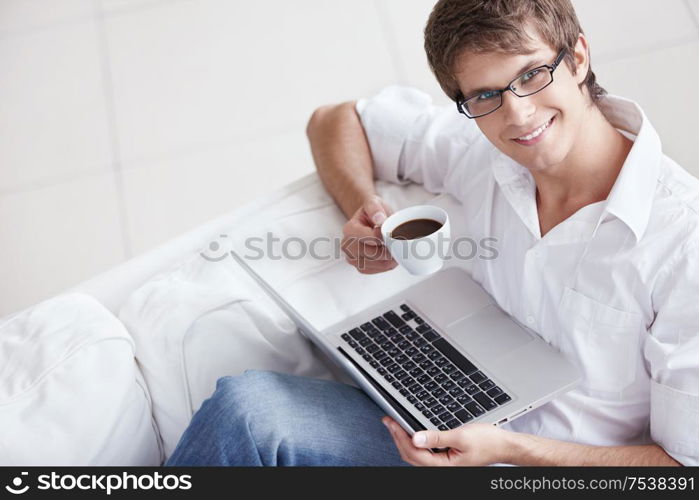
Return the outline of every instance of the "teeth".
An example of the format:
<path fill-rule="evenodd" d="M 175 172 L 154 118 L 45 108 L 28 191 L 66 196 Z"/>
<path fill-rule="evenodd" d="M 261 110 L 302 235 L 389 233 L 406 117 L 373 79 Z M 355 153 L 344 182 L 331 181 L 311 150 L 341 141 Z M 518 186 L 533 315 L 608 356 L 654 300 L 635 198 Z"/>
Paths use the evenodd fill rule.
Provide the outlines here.
<path fill-rule="evenodd" d="M 529 134 L 525 136 L 516 138 L 519 140 L 526 141 L 528 141 L 539 136 L 550 124 L 550 120 L 546 123 L 540 127 L 530 134 Z"/>

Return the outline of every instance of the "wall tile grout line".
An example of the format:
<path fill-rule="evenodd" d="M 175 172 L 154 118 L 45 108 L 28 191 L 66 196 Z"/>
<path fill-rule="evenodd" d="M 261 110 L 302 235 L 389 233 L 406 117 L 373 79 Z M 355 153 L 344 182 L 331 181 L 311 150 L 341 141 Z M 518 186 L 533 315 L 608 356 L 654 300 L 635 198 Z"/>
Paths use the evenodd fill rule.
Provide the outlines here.
<path fill-rule="evenodd" d="M 690 0 L 684 0 L 684 3 L 691 19 L 692 19 L 697 30 L 697 34 L 699 35 L 699 17 L 697 17 L 697 13 L 692 8 L 690 4 Z M 699 9 L 699 4 L 698 7 Z"/>
<path fill-rule="evenodd" d="M 125 198 L 125 190 L 121 168 L 121 147 L 119 138 L 114 97 L 114 91 L 110 57 L 106 31 L 105 18 L 102 8 L 101 0 L 93 0 L 94 13 L 98 40 L 97 40 L 102 72 L 102 79 L 110 142 L 112 151 L 112 160 L 111 165 L 116 189 L 119 218 L 124 259 L 128 261 L 133 255 L 132 244 L 129 232 L 128 213 Z"/>
<path fill-rule="evenodd" d="M 396 31 L 388 13 L 382 0 L 374 0 L 374 4 L 383 33 L 383 37 L 393 62 L 393 68 L 397 78 L 397 83 L 404 85 L 408 84 L 407 68 L 398 48 L 398 42 L 396 38 Z"/>

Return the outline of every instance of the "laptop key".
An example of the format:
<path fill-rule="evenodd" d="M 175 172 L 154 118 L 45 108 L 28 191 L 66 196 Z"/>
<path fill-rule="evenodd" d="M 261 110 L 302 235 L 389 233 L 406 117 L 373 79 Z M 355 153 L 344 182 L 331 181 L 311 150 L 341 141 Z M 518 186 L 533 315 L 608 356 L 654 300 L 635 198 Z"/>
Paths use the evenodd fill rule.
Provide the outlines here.
<path fill-rule="evenodd" d="M 449 430 L 449 428 L 448 426 L 444 424 L 440 424 L 438 427 L 438 430 L 443 431 Z"/>
<path fill-rule="evenodd" d="M 408 321 L 412 319 L 416 316 L 414 312 L 406 312 L 401 315 L 401 317 L 404 321 Z"/>
<path fill-rule="evenodd" d="M 447 376 L 442 373 L 440 373 L 434 377 L 435 382 L 440 383 L 440 384 L 446 380 L 447 380 Z"/>
<path fill-rule="evenodd" d="M 464 405 L 469 412 L 474 416 L 477 417 L 485 413 L 485 410 L 474 401 L 470 401 L 472 402 L 467 403 Z"/>
<path fill-rule="evenodd" d="M 350 336 L 356 340 L 358 340 L 364 337 L 364 333 L 359 328 L 355 328 L 349 331 Z"/>
<path fill-rule="evenodd" d="M 465 389 L 468 394 L 472 396 L 480 391 L 480 389 L 475 385 L 472 384 L 466 387 L 465 388 Z"/>
<path fill-rule="evenodd" d="M 367 337 L 363 337 L 359 342 L 359 343 L 362 347 L 366 347 L 368 345 L 373 345 L 373 343 L 371 339 Z"/>
<path fill-rule="evenodd" d="M 395 380 L 393 376 L 389 373 L 385 373 L 387 374 L 384 374 L 384 377 L 387 382 L 393 382 Z"/>
<path fill-rule="evenodd" d="M 396 380 L 392 382 L 392 386 L 397 389 L 398 389 L 402 388 L 402 384 L 397 380 Z"/>
<path fill-rule="evenodd" d="M 443 358 L 443 357 L 439 351 L 434 350 L 428 354 L 428 358 L 434 361 L 434 360 L 442 358 L 445 359 L 447 358 Z M 430 347 L 428 346 L 427 346 L 425 347 Z"/>
<path fill-rule="evenodd" d="M 456 419 L 452 419 L 445 424 L 448 428 L 453 429 L 460 426 L 461 424 L 461 422 L 460 421 Z"/>
<path fill-rule="evenodd" d="M 409 325 L 404 325 L 398 328 L 398 329 L 402 334 L 406 334 L 414 331 L 413 330 Z"/>
<path fill-rule="evenodd" d="M 442 413 L 437 415 L 437 416 L 442 422 L 446 422 L 452 419 L 453 417 L 451 413 L 447 411 L 445 411 Z"/>
<path fill-rule="evenodd" d="M 462 372 L 458 371 L 454 372 L 449 375 L 452 380 L 457 381 L 465 377 L 465 376 Z"/>
<path fill-rule="evenodd" d="M 398 370 L 393 374 L 396 379 L 400 380 L 408 376 L 407 372 L 406 372 L 403 370 Z"/>
<path fill-rule="evenodd" d="M 404 388 L 401 388 L 399 392 L 401 392 L 399 393 L 405 397 L 409 396 L 410 394 L 408 390 Z"/>
<path fill-rule="evenodd" d="M 416 405 L 421 405 L 418 400 L 414 395 L 409 395 L 407 398 L 410 403 Z"/>
<path fill-rule="evenodd" d="M 380 366 L 377 369 L 378 373 L 381 375 L 385 375 L 387 372 L 385 368 Z"/>
<path fill-rule="evenodd" d="M 383 344 L 387 342 L 389 340 L 388 339 L 385 335 L 381 334 L 374 337 L 374 342 L 378 344 Z M 389 342 L 389 343 L 392 347 L 392 343 Z"/>
<path fill-rule="evenodd" d="M 502 405 L 510 401 L 511 399 L 509 395 L 505 393 L 502 394 L 494 398 L 495 402 L 499 404 L 500 405 Z"/>
<path fill-rule="evenodd" d="M 376 368 L 375 369 L 380 367 L 379 363 L 375 360 L 374 359 L 370 359 L 369 361 L 372 368 Z"/>
<path fill-rule="evenodd" d="M 419 382 L 421 377 L 426 376 L 421 368 L 417 367 L 416 367 L 409 371 L 410 375 L 418 379 Z"/>
<path fill-rule="evenodd" d="M 473 385 L 469 379 L 465 377 L 458 380 L 457 383 L 460 387 L 467 387 Z"/>
<path fill-rule="evenodd" d="M 469 395 L 465 394 L 464 394 L 457 397 L 457 401 L 463 405 L 472 401 L 472 399 Z"/>
<path fill-rule="evenodd" d="M 415 380 L 413 379 L 409 376 L 408 376 L 400 381 L 406 386 L 409 386 L 415 384 Z"/>
<path fill-rule="evenodd" d="M 478 371 L 474 373 L 469 375 L 471 380 L 475 383 L 478 384 L 486 380 L 487 378 L 482 372 Z"/>
<path fill-rule="evenodd" d="M 393 344 L 389 341 L 387 340 L 382 343 L 380 343 L 380 347 L 385 351 L 389 351 L 388 350 L 393 348 Z"/>
<path fill-rule="evenodd" d="M 397 346 L 400 348 L 405 351 L 406 350 L 413 346 L 412 345 L 408 340 L 403 340 L 399 342 L 398 341 Z"/>
<path fill-rule="evenodd" d="M 423 324 L 425 320 L 418 316 L 416 316 L 412 319 L 418 324 Z"/>
<path fill-rule="evenodd" d="M 495 383 L 492 380 L 488 379 L 479 384 L 479 387 L 484 391 L 488 391 L 486 390 L 493 388 L 491 387 L 495 387 Z"/>
<path fill-rule="evenodd" d="M 446 365 L 448 363 L 448 359 L 443 357 L 440 357 L 439 359 L 433 360 L 436 365 L 441 367 L 442 366 Z"/>
<path fill-rule="evenodd" d="M 424 388 L 429 391 L 430 391 L 438 387 L 438 385 L 437 383 L 433 381 L 429 381 L 429 382 L 424 383 Z"/>
<path fill-rule="evenodd" d="M 454 382 L 450 380 L 447 380 L 441 384 L 444 389 L 448 391 L 456 386 Z"/>
<path fill-rule="evenodd" d="M 449 343 L 443 338 L 441 338 L 434 341 L 432 345 L 438 348 L 442 353 L 446 357 L 459 368 L 468 375 L 477 371 L 478 369 Z"/>
<path fill-rule="evenodd" d="M 389 365 L 394 364 L 394 363 L 393 359 L 388 356 L 384 353 L 380 353 L 384 355 L 383 357 L 379 359 L 380 365 L 386 367 Z"/>
<path fill-rule="evenodd" d="M 343 333 L 341 336 L 341 338 L 347 342 L 348 342 L 352 339 L 351 338 L 348 333 Z"/>
<path fill-rule="evenodd" d="M 452 364 L 450 363 L 445 364 L 447 365 L 442 366 L 442 371 L 447 374 L 449 374 L 458 369 Z"/>
<path fill-rule="evenodd" d="M 414 362 L 410 361 L 405 361 L 407 362 L 403 362 L 402 365 L 405 370 L 411 371 L 415 369 L 416 368 L 416 364 Z"/>
<path fill-rule="evenodd" d="M 459 388 L 460 387 L 456 387 L 448 391 L 451 396 L 456 397 L 463 395 L 464 393 L 463 389 Z"/>
<path fill-rule="evenodd" d="M 413 310 L 406 304 L 402 304 L 400 307 L 401 310 L 405 312 L 409 312 Z"/>
<path fill-rule="evenodd" d="M 399 355 L 401 351 L 397 348 L 395 347 L 387 349 L 387 353 L 388 355 L 395 358 L 395 357 Z"/>
<path fill-rule="evenodd" d="M 479 392 L 471 396 L 482 406 L 487 410 L 490 410 L 499 406 L 492 399 L 482 392 Z"/>
<path fill-rule="evenodd" d="M 415 394 L 421 391 L 422 389 L 422 388 L 419 384 L 415 383 L 414 383 L 408 387 L 408 389 L 411 393 Z"/>
<path fill-rule="evenodd" d="M 405 338 L 411 341 L 412 341 L 419 338 L 419 334 L 413 331 L 405 334 Z"/>
<path fill-rule="evenodd" d="M 469 421 L 473 419 L 473 417 L 470 413 L 463 409 L 457 411 L 453 414 L 463 423 L 467 423 Z"/>
<path fill-rule="evenodd" d="M 427 340 L 426 340 L 423 338 L 418 338 L 414 340 L 414 345 L 418 347 L 422 347 L 422 346 L 427 344 Z"/>
<path fill-rule="evenodd" d="M 424 384 L 430 381 L 430 377 L 426 374 L 423 374 L 417 377 L 417 381 L 422 384 Z M 416 368 L 416 370 L 420 370 L 421 371 L 419 368 Z"/>
<path fill-rule="evenodd" d="M 435 425 L 439 425 L 441 424 L 441 420 L 437 417 L 433 417 L 429 420 Z"/>
<path fill-rule="evenodd" d="M 395 361 L 401 365 L 409 360 L 409 359 L 406 355 L 402 354 L 395 356 Z"/>
<path fill-rule="evenodd" d="M 441 370 L 437 367 L 433 365 L 432 367 L 427 370 L 427 373 L 432 376 L 434 376 L 441 373 Z"/>
<path fill-rule="evenodd" d="M 365 350 L 371 354 L 373 354 L 381 348 L 375 344 L 371 344 L 373 345 L 368 345 Z"/>
<path fill-rule="evenodd" d="M 398 328 L 404 325 L 405 325 L 405 321 L 393 311 L 386 312 L 383 316 L 393 327 Z"/>
<path fill-rule="evenodd" d="M 369 362 L 369 361 L 373 361 L 372 357 L 371 356 L 371 355 L 365 353 L 363 356 L 363 360 L 364 359 Z"/>
<path fill-rule="evenodd" d="M 400 370 L 400 365 L 399 365 L 395 363 L 386 367 L 388 371 L 392 374 L 393 374 L 399 370 Z"/>
<path fill-rule="evenodd" d="M 391 326 L 383 317 L 378 317 L 374 319 L 373 318 L 372 323 L 381 330 L 385 330 Z"/>
<path fill-rule="evenodd" d="M 459 403 L 455 402 L 452 402 L 447 405 L 447 409 L 452 412 L 454 412 L 461 409 L 461 405 Z"/>
<path fill-rule="evenodd" d="M 440 338 L 442 337 L 433 330 L 428 330 L 423 336 L 424 339 L 431 342 Z"/>
<path fill-rule="evenodd" d="M 417 354 L 412 357 L 412 360 L 417 363 L 420 363 L 428 358 L 423 354 Z M 407 355 L 407 350 L 406 353 Z"/>
<path fill-rule="evenodd" d="M 421 347 L 420 346 L 420 351 L 425 354 L 429 354 L 428 355 L 433 352 L 435 352 L 435 348 L 432 345 L 428 344 Z"/>
<path fill-rule="evenodd" d="M 428 418 L 431 418 L 434 414 L 428 409 L 423 409 L 425 410 L 421 410 L 423 415 Z"/>
<path fill-rule="evenodd" d="M 364 355 L 365 353 L 364 349 L 358 346 L 355 349 L 356 352 L 360 355 Z"/>
<path fill-rule="evenodd" d="M 446 394 L 439 398 L 440 403 L 444 405 L 447 405 L 453 402 L 454 402 L 453 398 L 447 394 Z"/>
<path fill-rule="evenodd" d="M 432 329 L 431 328 L 429 325 L 425 324 L 422 324 L 417 327 L 416 326 L 416 331 L 420 333 L 424 333 Z"/>
<path fill-rule="evenodd" d="M 494 398 L 499 395 L 503 392 L 501 388 L 499 386 L 495 386 L 485 392 L 492 398 Z"/>
<path fill-rule="evenodd" d="M 443 389 L 439 388 L 437 388 L 433 390 L 432 389 L 431 393 L 434 397 L 438 398 L 442 396 L 446 393 Z"/>
<path fill-rule="evenodd" d="M 416 356 L 419 352 L 417 348 L 413 347 L 409 347 L 405 352 L 405 354 L 412 357 L 416 357 Z"/>

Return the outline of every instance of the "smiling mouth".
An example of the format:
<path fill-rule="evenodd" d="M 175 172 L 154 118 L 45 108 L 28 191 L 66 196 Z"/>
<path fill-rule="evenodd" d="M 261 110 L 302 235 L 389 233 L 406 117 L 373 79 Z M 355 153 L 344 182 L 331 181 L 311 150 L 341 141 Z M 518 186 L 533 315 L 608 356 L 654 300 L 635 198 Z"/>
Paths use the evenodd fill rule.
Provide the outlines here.
<path fill-rule="evenodd" d="M 555 118 L 555 115 L 545 123 L 530 133 L 520 137 L 513 138 L 514 141 L 527 143 L 541 136 L 552 124 Z"/>

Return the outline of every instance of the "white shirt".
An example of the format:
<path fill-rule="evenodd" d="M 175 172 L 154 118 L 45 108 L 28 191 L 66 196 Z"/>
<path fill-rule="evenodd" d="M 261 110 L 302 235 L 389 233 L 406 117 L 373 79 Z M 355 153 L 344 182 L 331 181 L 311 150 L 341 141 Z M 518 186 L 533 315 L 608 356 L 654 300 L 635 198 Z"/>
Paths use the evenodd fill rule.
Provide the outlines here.
<path fill-rule="evenodd" d="M 538 220 L 534 180 L 528 170 L 496 149 L 479 130 L 475 122 L 458 113 L 455 106 L 432 106 L 430 96 L 413 89 L 390 87 L 371 99 L 359 100 L 357 107 L 371 147 L 376 178 L 397 182 L 415 181 L 434 193 L 448 192 L 462 202 L 468 223 L 464 234 L 474 239 L 496 237 L 499 257 L 493 260 L 473 259 L 473 276 L 509 314 L 530 327 L 580 367 L 584 379 L 579 387 L 509 424 L 510 430 L 592 445 L 629 445 L 657 443 L 684 465 L 699 465 L 699 181 L 662 153 L 660 139 L 637 103 L 614 96 L 606 96 L 599 106 L 609 122 L 635 142 L 607 199 L 584 207 L 541 237 Z"/>

